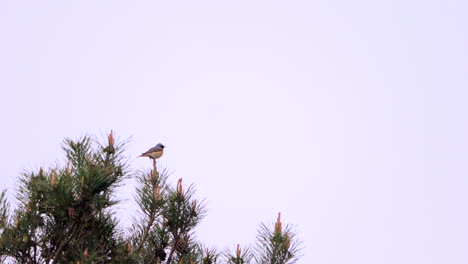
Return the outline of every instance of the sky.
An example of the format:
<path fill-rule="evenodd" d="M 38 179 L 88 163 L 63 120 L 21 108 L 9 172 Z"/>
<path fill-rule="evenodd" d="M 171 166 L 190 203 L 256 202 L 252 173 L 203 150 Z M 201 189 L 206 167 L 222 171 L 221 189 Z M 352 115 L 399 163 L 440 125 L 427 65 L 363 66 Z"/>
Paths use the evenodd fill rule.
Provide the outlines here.
<path fill-rule="evenodd" d="M 182 177 L 185 184 L 195 183 L 198 197 L 206 197 L 209 213 L 197 230 L 199 238 L 209 245 L 233 248 L 235 244 L 253 244 L 259 222 L 272 223 L 280 211 L 283 221 L 294 225 L 305 247 L 299 264 L 405 264 L 468 263 L 468 121 L 468 1 L 419 1 L 413 0 L 371 1 L 361 0 L 263 1 L 259 0 L 211 1 L 1 1 L 0 5 L 0 151 L 1 165 L 0 188 L 8 188 L 12 197 L 18 175 L 25 170 L 34 170 L 65 160 L 60 145 L 64 137 L 75 138 L 88 134 L 103 138 L 112 128 L 120 139 L 132 138 L 126 149 L 132 169 L 150 169 L 151 161 L 135 157 L 161 141 L 167 146 L 159 164 L 172 172 L 171 183 Z M 131 200 L 133 187 L 131 180 L 118 193 L 126 201 L 118 210 L 123 223 L 128 223 L 137 208 Z"/>

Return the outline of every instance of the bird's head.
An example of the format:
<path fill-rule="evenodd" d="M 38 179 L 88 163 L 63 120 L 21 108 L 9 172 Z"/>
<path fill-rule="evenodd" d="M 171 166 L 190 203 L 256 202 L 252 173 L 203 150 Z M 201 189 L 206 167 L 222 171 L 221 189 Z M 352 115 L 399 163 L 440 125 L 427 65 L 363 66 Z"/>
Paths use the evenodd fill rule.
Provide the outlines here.
<path fill-rule="evenodd" d="M 163 149 L 166 147 L 162 144 L 160 143 L 159 143 L 156 145 Z"/>

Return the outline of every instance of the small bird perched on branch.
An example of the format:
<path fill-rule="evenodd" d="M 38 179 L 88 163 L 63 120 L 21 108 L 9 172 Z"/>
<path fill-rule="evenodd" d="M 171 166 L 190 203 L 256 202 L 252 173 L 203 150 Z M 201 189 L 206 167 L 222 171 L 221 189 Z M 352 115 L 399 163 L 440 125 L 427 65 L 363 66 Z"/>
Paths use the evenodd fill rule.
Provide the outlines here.
<path fill-rule="evenodd" d="M 154 161 L 159 158 L 163 155 L 163 150 L 165 147 L 163 144 L 159 143 L 155 146 L 156 147 L 151 148 L 147 151 L 139 156 L 140 157 L 148 157 Z"/>

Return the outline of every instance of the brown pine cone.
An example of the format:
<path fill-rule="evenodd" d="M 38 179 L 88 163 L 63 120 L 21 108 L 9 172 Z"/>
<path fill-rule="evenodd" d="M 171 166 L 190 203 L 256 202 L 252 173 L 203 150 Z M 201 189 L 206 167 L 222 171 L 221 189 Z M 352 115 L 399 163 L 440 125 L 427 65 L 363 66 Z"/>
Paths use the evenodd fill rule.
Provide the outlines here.
<path fill-rule="evenodd" d="M 176 241 L 175 248 L 176 250 L 180 252 L 186 249 L 188 245 L 187 241 L 185 239 L 181 238 L 180 238 Z"/>

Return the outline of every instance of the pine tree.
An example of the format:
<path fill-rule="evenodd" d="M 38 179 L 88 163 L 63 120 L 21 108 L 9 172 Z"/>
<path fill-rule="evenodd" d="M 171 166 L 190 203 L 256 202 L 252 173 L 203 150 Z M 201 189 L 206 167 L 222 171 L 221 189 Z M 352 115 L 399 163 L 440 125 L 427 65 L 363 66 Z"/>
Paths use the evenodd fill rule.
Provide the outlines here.
<path fill-rule="evenodd" d="M 207 213 L 205 200 L 195 199 L 195 190 L 192 184 L 185 188 L 183 179 L 179 179 L 176 186 L 169 186 L 168 181 L 169 173 L 165 170 L 158 171 L 156 164 L 148 171 L 131 172 L 126 163 L 124 152 L 125 142 L 116 143 L 112 130 L 105 143 L 100 143 L 88 136 L 76 140 L 64 139 L 63 148 L 67 161 L 65 166 L 55 166 L 46 170 L 41 168 L 36 172 L 23 172 L 19 179 L 19 186 L 16 198 L 19 203 L 16 209 L 12 211 L 7 200 L 6 191 L 0 192 L 0 263 L 45 263 L 49 264 L 68 263 L 76 264 L 99 263 L 214 264 L 218 263 L 237 264 L 294 264 L 300 255 L 300 242 L 291 226 L 282 227 L 280 216 L 272 229 L 261 223 L 255 249 L 237 246 L 234 253 L 227 249 L 221 252 L 214 248 L 207 248 L 195 238 L 195 228 L 202 220 Z M 118 220 L 113 209 L 120 201 L 114 198 L 116 189 L 130 176 L 137 178 L 137 186 L 135 199 L 139 207 L 139 213 L 129 230 L 123 230 L 118 224 Z"/>

